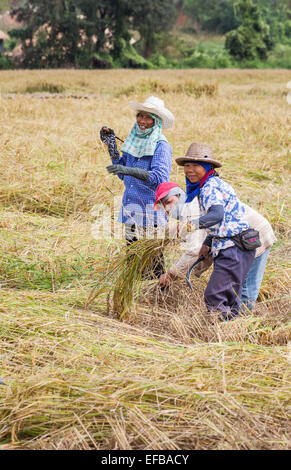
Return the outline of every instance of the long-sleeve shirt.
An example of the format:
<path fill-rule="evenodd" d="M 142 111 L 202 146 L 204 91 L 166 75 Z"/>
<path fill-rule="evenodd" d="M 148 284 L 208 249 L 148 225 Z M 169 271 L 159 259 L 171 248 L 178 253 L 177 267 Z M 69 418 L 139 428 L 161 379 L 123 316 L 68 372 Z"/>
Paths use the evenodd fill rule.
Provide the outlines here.
<path fill-rule="evenodd" d="M 182 240 L 180 247 L 183 251 L 182 256 L 178 259 L 176 263 L 171 266 L 170 271 L 177 276 L 184 276 L 188 270 L 198 258 L 202 244 L 205 243 L 205 238 L 207 234 L 206 230 L 196 230 L 192 232 L 185 232 L 181 238 Z M 261 244 L 261 247 L 257 248 L 255 256 L 256 258 L 261 255 L 277 241 L 276 237 L 268 220 L 256 211 L 244 203 L 245 214 L 248 222 L 251 227 L 259 231 Z M 199 207 L 197 197 L 191 203 L 185 204 L 185 208 L 187 211 L 182 212 L 182 218 L 181 222 L 183 222 L 183 217 L 187 217 L 196 218 L 199 213 Z M 194 273 L 199 277 L 213 262 L 213 258 L 210 256 L 202 262 L 194 269 Z M 213 244 L 211 239 L 209 247 Z"/>
<path fill-rule="evenodd" d="M 215 175 L 214 177 L 208 179 L 202 188 L 198 197 L 200 211 L 202 216 L 206 215 L 212 206 L 222 205 L 224 210 L 223 219 L 218 223 L 207 228 L 207 232 L 213 236 L 211 249 L 213 257 L 217 256 L 220 250 L 234 246 L 234 242 L 229 238 L 249 228 L 250 226 L 246 218 L 244 206 L 238 198 L 232 186 L 227 183 Z"/>
<path fill-rule="evenodd" d="M 199 228 L 200 229 L 206 229 L 213 226 L 218 224 L 223 220 L 224 216 L 224 209 L 222 205 L 212 205 L 206 214 L 202 216 L 195 220 L 191 220 L 191 224 Z"/>
<path fill-rule="evenodd" d="M 167 225 L 167 219 L 163 211 L 154 211 L 155 192 L 158 185 L 165 181 L 169 181 L 171 171 L 172 155 L 172 149 L 168 142 L 162 140 L 158 142 L 153 156 L 145 156 L 138 158 L 126 153 L 117 160 L 113 160 L 113 164 L 120 164 L 129 167 L 133 167 L 143 169 L 149 172 L 149 177 L 147 181 L 143 181 L 128 175 L 118 175 L 120 179 L 124 181 L 125 189 L 118 218 L 118 222 L 129 224 L 135 224 L 139 226 Z"/>

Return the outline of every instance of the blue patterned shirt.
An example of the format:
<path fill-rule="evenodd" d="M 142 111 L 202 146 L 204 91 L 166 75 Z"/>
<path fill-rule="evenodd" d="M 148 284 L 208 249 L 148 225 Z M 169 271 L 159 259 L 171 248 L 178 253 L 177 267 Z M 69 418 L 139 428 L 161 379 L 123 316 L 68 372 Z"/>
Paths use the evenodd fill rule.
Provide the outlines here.
<path fill-rule="evenodd" d="M 221 222 L 211 227 L 207 228 L 208 233 L 213 236 L 212 243 L 212 253 L 213 257 L 217 256 L 220 250 L 234 246 L 234 242 L 227 238 L 222 240 L 215 237 L 229 237 L 237 234 L 249 228 L 249 224 L 246 219 L 245 210 L 243 205 L 238 198 L 233 188 L 229 184 L 217 177 L 212 177 L 203 186 L 198 197 L 200 209 L 203 216 L 207 213 L 211 206 L 216 205 L 222 205 L 224 209 L 224 217 Z"/>
<path fill-rule="evenodd" d="M 129 167 L 140 168 L 149 171 L 149 178 L 146 182 L 127 175 L 117 175 L 123 180 L 125 187 L 122 202 L 118 218 L 118 222 L 131 224 L 135 224 L 140 226 L 167 225 L 167 219 L 163 210 L 154 211 L 155 193 L 158 185 L 169 180 L 171 171 L 172 155 L 172 150 L 170 144 L 165 141 L 159 141 L 157 145 L 153 156 L 145 156 L 138 158 L 126 153 L 117 160 L 113 160 L 113 164 L 120 164 Z"/>

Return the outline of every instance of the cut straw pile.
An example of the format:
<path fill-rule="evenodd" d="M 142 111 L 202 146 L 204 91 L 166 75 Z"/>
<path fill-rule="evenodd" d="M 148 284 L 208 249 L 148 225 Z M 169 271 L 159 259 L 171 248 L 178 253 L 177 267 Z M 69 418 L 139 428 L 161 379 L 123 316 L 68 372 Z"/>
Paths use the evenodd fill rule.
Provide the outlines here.
<path fill-rule="evenodd" d="M 145 331 L 87 311 L 62 307 L 55 308 L 55 301 L 40 295 L 38 301 L 32 299 L 30 295 L 20 294 L 17 299 L 8 291 L 4 291 L 0 317 L 2 352 L 1 376 L 4 382 L 0 387 L 0 440 L 3 448 L 12 447 L 39 449 L 285 449 L 288 445 L 288 402 L 289 398 L 287 348 L 271 348 L 249 344 L 227 343 L 183 345 L 168 343 L 163 337 L 151 339 Z"/>

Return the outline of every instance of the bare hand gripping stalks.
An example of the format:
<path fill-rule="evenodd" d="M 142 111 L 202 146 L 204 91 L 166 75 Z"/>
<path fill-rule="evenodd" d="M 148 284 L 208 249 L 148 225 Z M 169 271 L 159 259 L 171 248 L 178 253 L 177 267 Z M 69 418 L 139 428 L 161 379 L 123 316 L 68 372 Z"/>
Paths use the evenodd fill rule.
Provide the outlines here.
<path fill-rule="evenodd" d="M 195 267 L 202 261 L 205 259 L 204 256 L 200 256 L 197 261 L 191 266 L 186 275 L 186 279 L 187 285 L 190 289 L 191 290 L 193 290 L 190 280 L 191 273 L 194 268 Z"/>
<path fill-rule="evenodd" d="M 104 132 L 108 134 L 112 134 L 113 133 L 112 129 L 111 129 L 107 127 L 104 127 L 102 128 Z M 116 139 L 117 139 L 123 143 L 124 143 L 124 139 L 123 141 L 122 139 L 115 135 Z"/>

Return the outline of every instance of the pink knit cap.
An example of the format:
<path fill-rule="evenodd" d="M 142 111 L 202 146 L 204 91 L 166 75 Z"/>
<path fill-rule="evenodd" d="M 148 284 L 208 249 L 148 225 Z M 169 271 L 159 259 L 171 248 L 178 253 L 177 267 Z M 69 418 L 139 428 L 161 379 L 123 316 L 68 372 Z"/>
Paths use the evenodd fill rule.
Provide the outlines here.
<path fill-rule="evenodd" d="M 163 198 L 167 196 L 170 190 L 177 187 L 177 188 L 181 189 L 179 185 L 175 183 L 171 182 L 163 182 L 165 183 L 161 183 L 157 188 L 155 194 L 155 202 L 154 206 L 155 210 L 158 210 L 158 204 Z"/>

